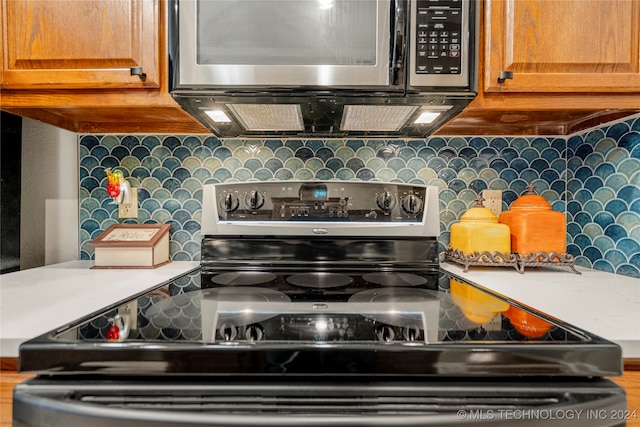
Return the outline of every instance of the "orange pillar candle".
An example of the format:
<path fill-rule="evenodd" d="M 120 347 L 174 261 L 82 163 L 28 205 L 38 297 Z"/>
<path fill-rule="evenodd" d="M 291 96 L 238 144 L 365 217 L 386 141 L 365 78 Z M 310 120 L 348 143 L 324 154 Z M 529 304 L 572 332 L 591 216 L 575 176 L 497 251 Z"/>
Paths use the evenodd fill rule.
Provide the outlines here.
<path fill-rule="evenodd" d="M 502 212 L 499 217 L 499 222 L 508 226 L 511 232 L 511 250 L 522 255 L 540 252 L 554 252 L 561 254 L 566 253 L 566 232 L 565 217 L 561 212 L 553 211 L 550 204 L 541 196 L 534 193 L 535 186 L 530 184 L 527 188 L 527 192 L 512 203 L 510 210 Z"/>

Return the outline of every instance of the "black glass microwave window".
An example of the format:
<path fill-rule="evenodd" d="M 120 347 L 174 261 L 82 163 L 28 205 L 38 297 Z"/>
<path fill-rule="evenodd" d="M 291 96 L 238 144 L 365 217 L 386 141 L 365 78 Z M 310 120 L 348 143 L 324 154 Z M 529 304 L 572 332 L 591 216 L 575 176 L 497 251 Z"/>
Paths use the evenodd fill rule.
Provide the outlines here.
<path fill-rule="evenodd" d="M 197 64 L 202 65 L 232 64 L 239 65 L 377 65 L 378 1 L 345 0 L 199 0 L 197 4 Z"/>

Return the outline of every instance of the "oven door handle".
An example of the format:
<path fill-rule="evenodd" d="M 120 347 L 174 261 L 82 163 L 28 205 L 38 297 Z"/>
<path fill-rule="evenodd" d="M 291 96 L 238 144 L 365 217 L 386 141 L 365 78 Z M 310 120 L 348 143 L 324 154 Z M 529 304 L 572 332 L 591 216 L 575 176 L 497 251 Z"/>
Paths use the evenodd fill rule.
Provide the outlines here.
<path fill-rule="evenodd" d="M 311 405 L 312 414 L 306 414 L 302 408 L 297 408 L 300 416 L 286 412 L 278 415 L 277 403 L 270 406 L 274 410 L 265 412 L 259 408 L 250 414 L 237 414 L 239 410 L 256 405 L 260 408 L 260 400 L 253 405 L 252 400 L 222 403 L 228 412 L 220 411 L 205 412 L 207 402 L 201 402 L 203 410 L 185 411 L 171 409 L 173 398 L 180 404 L 180 395 L 161 393 L 153 390 L 141 398 L 124 390 L 116 384 L 102 386 L 91 394 L 99 400 L 110 400 L 105 404 L 90 403 L 92 398 L 87 401 L 72 400 L 74 388 L 59 384 L 53 388 L 39 385 L 29 386 L 27 382 L 19 385 L 14 389 L 13 412 L 13 427 L 67 427 L 71 425 L 89 425 L 93 427 L 183 427 L 205 426 L 264 427 L 290 427 L 309 426 L 353 427 L 360 426 L 381 427 L 402 426 L 406 427 L 463 425 L 469 427 L 485 427 L 489 421 L 492 426 L 511 427 L 524 425 L 532 427 L 549 426 L 549 416 L 555 414 L 571 420 L 576 420 L 582 425 L 589 427 L 612 425 L 603 417 L 588 418 L 587 414 L 605 414 L 624 413 L 626 406 L 624 392 L 609 393 L 584 401 L 576 400 L 570 403 L 554 403 L 535 407 L 523 406 L 519 413 L 541 413 L 540 417 L 529 415 L 519 417 L 511 406 L 486 408 L 477 410 L 447 405 L 426 413 L 415 415 L 406 415 L 395 413 L 391 415 L 379 415 L 374 408 L 366 415 L 358 414 L 366 409 L 356 409 L 351 412 L 339 408 L 321 414 Z M 152 410 L 145 399 L 147 397 L 164 400 L 164 409 Z M 268 401 L 278 399 L 287 408 L 287 396 L 266 396 Z M 76 383 L 77 388 L 90 388 L 89 384 L 80 386 Z M 145 409 L 131 409 L 137 405 Z"/>

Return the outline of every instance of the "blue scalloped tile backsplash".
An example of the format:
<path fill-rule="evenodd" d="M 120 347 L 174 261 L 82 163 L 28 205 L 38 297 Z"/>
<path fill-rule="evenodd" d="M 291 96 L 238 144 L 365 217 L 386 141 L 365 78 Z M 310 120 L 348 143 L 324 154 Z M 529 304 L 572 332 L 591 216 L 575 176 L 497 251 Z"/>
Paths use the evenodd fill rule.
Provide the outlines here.
<path fill-rule="evenodd" d="M 567 187 L 568 193 L 567 214 L 568 252 L 576 257 L 576 264 L 588 267 L 640 278 L 640 118 L 635 118 L 568 138 L 568 158 Z"/>
<path fill-rule="evenodd" d="M 264 140 L 220 139 L 201 135 L 81 135 L 80 140 L 80 233 L 81 259 L 90 259 L 94 254 L 88 243 L 110 225 L 119 222 L 117 210 L 106 193 L 106 167 L 120 167 L 132 186 L 139 188 L 139 219 L 131 222 L 172 224 L 170 252 L 173 260 L 199 260 L 200 252 L 201 188 L 204 183 L 230 181 L 311 179 L 368 180 L 391 181 L 438 185 L 440 202 L 441 252 L 448 245 L 450 227 L 474 202 L 474 198 L 485 189 L 503 190 L 503 211 L 523 192 L 528 183 L 535 184 L 538 193 L 547 199 L 555 210 L 566 213 L 568 252 L 575 256 L 578 265 L 640 278 L 640 117 L 628 120 L 570 137 L 434 137 L 416 140 L 326 140 L 270 139 Z"/>

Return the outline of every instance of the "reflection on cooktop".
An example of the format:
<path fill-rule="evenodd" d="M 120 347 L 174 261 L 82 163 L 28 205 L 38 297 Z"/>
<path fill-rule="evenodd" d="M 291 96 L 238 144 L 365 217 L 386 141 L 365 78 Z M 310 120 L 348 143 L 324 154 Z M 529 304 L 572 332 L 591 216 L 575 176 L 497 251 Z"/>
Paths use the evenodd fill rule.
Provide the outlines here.
<path fill-rule="evenodd" d="M 217 274 L 211 278 L 211 282 L 217 285 L 224 286 L 253 286 L 263 284 L 267 284 L 273 281 L 278 277 L 275 274 L 267 272 L 253 272 L 249 271 L 247 272 L 230 272 Z"/>
<path fill-rule="evenodd" d="M 349 276 L 335 273 L 319 272 L 313 272 L 309 273 L 295 274 L 287 277 L 286 281 L 290 284 L 297 286 L 309 288 L 316 288 L 320 289 L 340 287 L 347 286 L 353 283 L 353 279 Z"/>
<path fill-rule="evenodd" d="M 290 298 L 282 292 L 268 288 L 244 286 L 245 287 L 222 287 L 190 292 L 163 299 L 157 302 L 146 310 L 147 317 L 153 317 L 162 313 L 166 314 L 175 307 L 182 307 L 207 300 L 216 301 L 251 302 L 290 302 Z"/>
<path fill-rule="evenodd" d="M 379 285 L 393 287 L 420 286 L 426 284 L 427 280 L 426 278 L 415 274 L 390 272 L 377 272 L 375 273 L 370 273 L 363 275 L 363 279 L 371 283 Z"/>
<path fill-rule="evenodd" d="M 393 287 L 389 288 L 369 289 L 356 293 L 349 298 L 349 302 L 373 302 L 377 303 L 384 302 L 392 303 L 397 302 L 416 302 L 438 300 L 438 293 L 434 291 L 412 288 Z"/>

